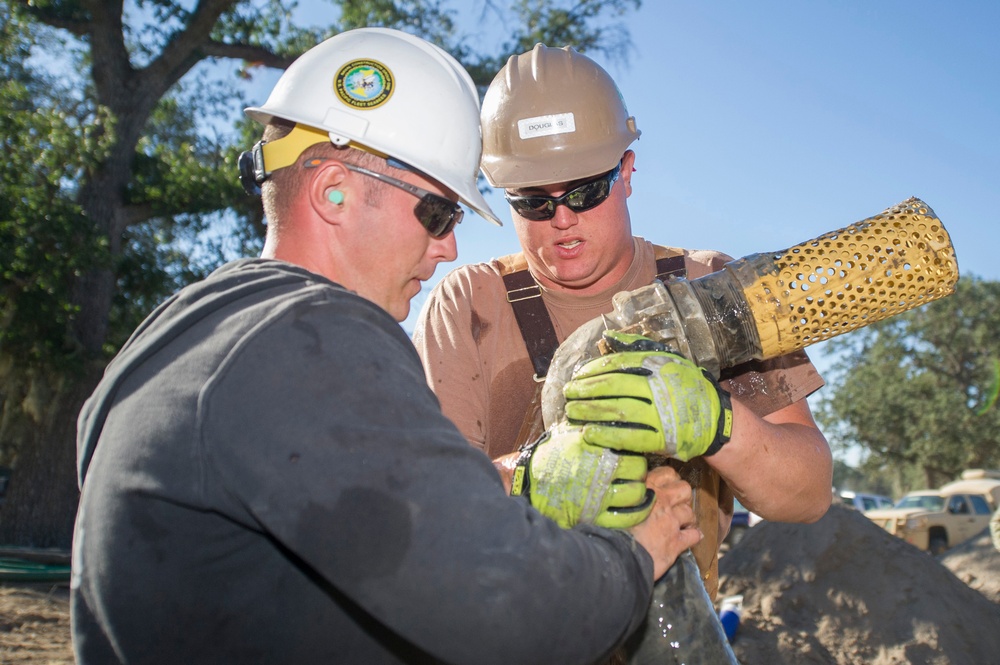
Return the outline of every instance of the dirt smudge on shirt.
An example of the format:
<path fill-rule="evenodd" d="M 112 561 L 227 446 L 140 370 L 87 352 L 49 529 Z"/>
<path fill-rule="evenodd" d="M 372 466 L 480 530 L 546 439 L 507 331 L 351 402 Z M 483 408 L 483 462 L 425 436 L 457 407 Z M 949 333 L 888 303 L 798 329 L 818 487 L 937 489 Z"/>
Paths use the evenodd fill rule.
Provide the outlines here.
<path fill-rule="evenodd" d="M 490 329 L 490 323 L 481 319 L 477 311 L 473 310 L 470 319 L 471 321 L 470 328 L 473 339 L 476 343 L 478 345 L 483 337 L 487 334 Z"/>

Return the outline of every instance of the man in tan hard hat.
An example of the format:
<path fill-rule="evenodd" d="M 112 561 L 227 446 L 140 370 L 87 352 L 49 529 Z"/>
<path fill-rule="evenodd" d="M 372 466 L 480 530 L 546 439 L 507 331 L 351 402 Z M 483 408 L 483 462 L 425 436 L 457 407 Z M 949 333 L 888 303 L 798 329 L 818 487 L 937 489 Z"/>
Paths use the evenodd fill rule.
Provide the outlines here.
<path fill-rule="evenodd" d="M 263 140 L 241 159 L 241 177 L 248 189 L 261 188 L 269 228 L 262 258 L 236 260 L 176 294 L 148 317 L 113 361 L 80 415 L 78 440 L 81 498 L 74 539 L 71 613 L 77 663 L 580 663 L 597 661 L 643 620 L 654 580 L 698 538 L 688 485 L 675 472 L 645 471 L 645 460 L 584 442 L 578 427 L 556 429 L 524 462 L 531 502 L 509 497 L 490 459 L 472 448 L 441 412 L 410 341 L 398 323 L 407 316 L 410 300 L 439 263 L 456 258 L 454 227 L 463 216 L 457 200 L 495 220 L 475 183 L 481 154 L 478 95 L 469 75 L 444 50 L 402 32 L 372 28 L 344 32 L 309 50 L 284 73 L 266 103 L 246 112 L 265 126 Z M 574 474 L 560 469 L 566 459 L 574 459 Z M 630 533 L 591 524 L 626 525 Z"/>
<path fill-rule="evenodd" d="M 591 59 L 569 48 L 550 48 L 539 43 L 532 51 L 511 57 L 487 90 L 481 115 L 484 143 L 483 171 L 491 185 L 505 189 L 522 252 L 485 263 L 460 267 L 445 277 L 426 301 L 413 338 L 443 409 L 473 445 L 505 465 L 509 455 L 541 433 L 540 388 L 556 346 L 579 326 L 612 309 L 611 296 L 675 275 L 695 278 L 720 269 L 731 258 L 716 251 L 696 251 L 657 245 L 632 235 L 628 207 L 636 155 L 629 147 L 640 133 L 611 77 Z M 705 537 L 694 550 L 706 587 L 713 596 L 717 590 L 718 548 L 730 525 L 734 494 L 744 506 L 768 520 L 812 523 L 829 508 L 832 464 L 828 443 L 816 426 L 805 398 L 824 384 L 804 353 L 795 353 L 770 361 L 744 365 L 725 372 L 719 389 L 704 382 L 698 369 L 673 362 L 669 381 L 662 372 L 648 379 L 675 401 L 674 413 L 642 426 L 686 433 L 677 450 L 668 450 L 682 475 L 695 486 L 699 525 Z M 732 421 L 723 424 L 730 395 Z"/>

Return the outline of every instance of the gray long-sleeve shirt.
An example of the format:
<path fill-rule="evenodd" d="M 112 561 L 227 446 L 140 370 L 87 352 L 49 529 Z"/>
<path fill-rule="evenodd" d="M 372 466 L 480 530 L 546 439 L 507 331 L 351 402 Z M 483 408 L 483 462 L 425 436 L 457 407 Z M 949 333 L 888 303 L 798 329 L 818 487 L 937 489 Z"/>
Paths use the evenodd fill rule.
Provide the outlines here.
<path fill-rule="evenodd" d="M 518 499 L 507 497 L 488 457 L 472 448 L 441 412 L 408 337 L 390 316 L 373 304 L 305 270 L 281 262 L 251 259 L 232 263 L 172 298 L 148 318 L 113 362 L 80 415 L 78 445 L 82 494 L 74 541 L 72 624 L 78 663 L 96 663 L 586 663 L 601 659 L 642 620 L 650 599 L 652 560 L 627 534 L 594 528 L 562 530 Z"/>

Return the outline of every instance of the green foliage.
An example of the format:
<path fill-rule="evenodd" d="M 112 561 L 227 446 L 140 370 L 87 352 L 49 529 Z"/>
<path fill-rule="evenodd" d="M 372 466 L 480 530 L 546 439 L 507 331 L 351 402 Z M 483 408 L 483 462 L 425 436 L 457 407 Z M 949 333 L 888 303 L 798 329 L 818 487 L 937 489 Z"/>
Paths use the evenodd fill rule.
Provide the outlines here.
<path fill-rule="evenodd" d="M 583 0 L 576 2 L 555 3 L 544 0 L 518 0 L 515 4 L 515 11 L 522 17 L 525 28 L 520 34 L 516 34 L 506 50 L 515 52 L 529 49 L 539 42 L 552 46 L 573 45 L 579 52 L 594 51 L 614 52 L 623 55 L 626 51 L 627 32 L 617 23 L 604 22 L 597 28 L 592 23 L 607 12 L 622 17 L 628 12 L 630 6 L 639 9 L 642 0 L 631 0 L 615 3 L 610 7 L 602 0 Z"/>
<path fill-rule="evenodd" d="M 298 2 L 286 2 L 282 0 L 267 0 L 263 2 L 237 2 L 220 17 L 212 32 L 212 38 L 223 43 L 253 45 L 266 49 L 275 54 L 294 57 L 335 32 L 329 29 L 302 28 L 293 22 L 293 11 L 297 6 Z M 175 5 L 175 2 L 164 2 L 159 4 Z"/>
<path fill-rule="evenodd" d="M 851 466 L 843 460 L 835 459 L 833 469 L 833 486 L 839 491 L 848 490 L 858 492 L 862 492 L 885 495 L 891 498 L 901 496 L 904 492 L 900 490 L 896 478 L 890 477 L 880 468 L 870 469 L 863 465 L 859 468 Z"/>
<path fill-rule="evenodd" d="M 833 445 L 843 448 L 859 445 L 866 453 L 865 471 L 891 473 L 900 485 L 935 487 L 958 476 L 964 468 L 1000 467 L 1000 411 L 996 403 L 1000 362 L 1000 284 L 966 276 L 959 282 L 956 294 L 831 341 L 828 352 L 841 354 L 826 394 L 820 401 L 817 415 Z"/>
<path fill-rule="evenodd" d="M 438 43 L 442 43 L 454 34 L 455 26 L 453 19 L 455 11 L 442 6 L 442 2 L 435 0 L 346 0 L 341 3 L 341 13 L 340 28 L 344 30 L 367 26 L 392 27 L 422 35 Z"/>
<path fill-rule="evenodd" d="M 0 25 L 0 50 L 3 54 L 5 80 L 0 85 L 0 132 L 5 158 L 0 164 L 0 288 L 0 350 L 28 364 L 41 363 L 63 366 L 72 362 L 77 350 L 66 331 L 75 311 L 70 294 L 77 274 L 107 260 L 106 240 L 97 235 L 73 199 L 78 185 L 108 153 L 114 134 L 112 121 L 100 107 L 91 112 L 86 106 L 59 104 L 59 99 L 72 99 L 55 81 L 36 74 L 26 63 L 31 29 L 14 11 Z"/>
<path fill-rule="evenodd" d="M 461 40 L 443 45 L 463 63 L 475 82 L 484 91 L 510 55 L 531 50 L 538 42 L 554 47 L 571 46 L 579 52 L 602 53 L 614 59 L 626 61 L 631 49 L 628 30 L 621 20 L 633 9 L 641 8 L 641 0 L 625 0 L 614 2 L 603 0 L 515 0 L 504 5 L 486 0 L 482 19 L 483 23 L 498 22 L 505 26 L 513 26 L 494 53 L 483 53 L 481 43 L 470 46 Z"/>

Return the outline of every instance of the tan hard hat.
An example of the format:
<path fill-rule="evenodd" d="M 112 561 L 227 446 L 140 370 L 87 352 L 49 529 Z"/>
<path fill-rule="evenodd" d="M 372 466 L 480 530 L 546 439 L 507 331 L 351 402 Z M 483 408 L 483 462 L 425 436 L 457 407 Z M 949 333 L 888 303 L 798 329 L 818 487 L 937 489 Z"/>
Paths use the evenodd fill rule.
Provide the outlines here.
<path fill-rule="evenodd" d="M 484 153 L 481 168 L 492 186 L 512 189 L 571 181 L 609 171 L 615 167 L 630 144 L 639 137 L 634 117 L 629 116 L 624 100 L 610 75 L 594 61 L 569 47 L 551 48 L 539 43 L 529 52 L 511 56 L 492 82 L 484 98 L 481 114 Z"/>

